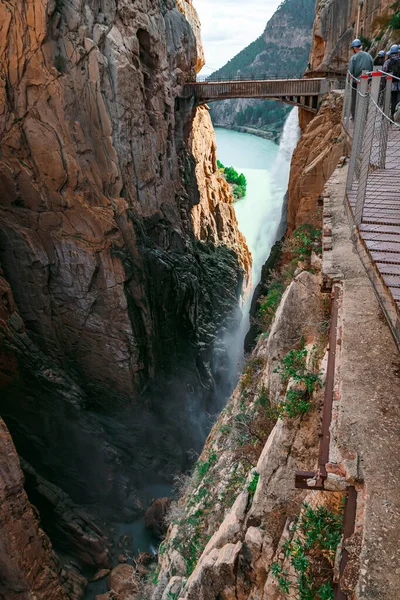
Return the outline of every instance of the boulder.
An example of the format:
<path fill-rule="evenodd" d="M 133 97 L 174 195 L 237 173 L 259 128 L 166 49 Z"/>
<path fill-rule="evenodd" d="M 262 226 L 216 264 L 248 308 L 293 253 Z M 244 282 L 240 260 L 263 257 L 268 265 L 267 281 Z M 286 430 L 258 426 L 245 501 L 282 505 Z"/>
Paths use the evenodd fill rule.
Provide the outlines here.
<path fill-rule="evenodd" d="M 167 514 L 170 507 L 172 500 L 169 498 L 166 497 L 162 498 L 157 498 L 146 512 L 144 517 L 146 528 L 156 537 L 160 538 L 166 533 L 167 527 L 165 520 Z"/>
<path fill-rule="evenodd" d="M 203 555 L 194 571 L 187 582 L 182 598 L 184 600 L 214 600 L 219 597 L 226 599 L 232 598 L 232 600 L 237 597 L 235 589 L 237 564 L 238 558 L 242 548 L 242 543 L 238 542 L 235 544 L 227 544 L 221 549 L 214 548 L 209 554 Z"/>
<path fill-rule="evenodd" d="M 100 570 L 96 572 L 91 581 L 94 582 L 98 581 L 102 579 L 110 574 L 110 569 L 100 569 Z"/>
<path fill-rule="evenodd" d="M 134 567 L 127 564 L 120 564 L 112 570 L 109 576 L 109 585 L 111 592 L 112 592 L 123 597 L 131 594 L 138 593 L 139 587 L 138 578 Z M 118 600 L 122 600 L 122 598 L 118 598 Z"/>

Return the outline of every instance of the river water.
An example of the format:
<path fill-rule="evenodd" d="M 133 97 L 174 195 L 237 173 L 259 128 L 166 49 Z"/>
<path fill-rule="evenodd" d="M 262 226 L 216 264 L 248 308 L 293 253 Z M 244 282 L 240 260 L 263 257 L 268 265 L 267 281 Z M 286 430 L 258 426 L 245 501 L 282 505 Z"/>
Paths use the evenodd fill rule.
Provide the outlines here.
<path fill-rule="evenodd" d="M 285 231 L 285 220 L 282 211 L 288 182 L 291 156 L 299 136 L 297 109 L 293 109 L 286 122 L 279 146 L 268 140 L 251 135 L 223 129 L 216 127 L 217 149 L 218 159 L 226 166 L 233 166 L 239 173 L 243 172 L 247 180 L 247 192 L 245 198 L 236 201 L 234 206 L 240 230 L 245 236 L 253 258 L 252 279 L 252 289 L 243 308 L 243 317 L 241 325 L 226 342 L 227 348 L 238 348 L 237 361 L 238 365 L 242 354 L 243 342 L 248 326 L 248 310 L 252 293 L 260 278 L 262 266 L 268 257 L 272 246 Z M 132 523 L 113 523 L 115 541 L 122 535 L 129 535 L 132 539 L 132 551 L 136 554 L 142 551 L 150 552 L 155 550 L 157 542 L 144 527 L 143 517 Z M 104 579 L 94 584 L 90 584 L 85 595 L 85 600 L 93 600 L 97 594 L 106 593 L 108 580 Z M 149 487 L 149 498 L 170 495 L 171 490 L 169 486 Z"/>
<path fill-rule="evenodd" d="M 268 140 L 256 136 L 220 128 L 215 128 L 217 143 L 217 157 L 226 166 L 233 166 L 239 173 L 243 172 L 247 180 L 247 193 L 245 197 L 235 202 L 234 206 L 240 230 L 245 237 L 253 258 L 252 280 L 253 290 L 260 278 L 262 266 L 268 257 L 272 246 L 277 239 L 277 235 L 283 234 L 281 225 L 283 203 L 288 183 L 291 157 L 299 136 L 298 118 L 297 109 L 293 109 L 288 117 L 279 146 Z"/>

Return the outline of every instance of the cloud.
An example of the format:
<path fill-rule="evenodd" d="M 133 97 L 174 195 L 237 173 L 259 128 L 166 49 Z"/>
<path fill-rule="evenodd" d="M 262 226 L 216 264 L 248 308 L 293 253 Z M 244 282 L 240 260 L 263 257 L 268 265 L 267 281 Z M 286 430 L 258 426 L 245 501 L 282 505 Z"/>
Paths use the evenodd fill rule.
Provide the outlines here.
<path fill-rule="evenodd" d="M 248 0 L 245 5 L 242 0 L 194 0 L 194 5 L 199 15 L 202 28 L 202 36 L 206 59 L 206 66 L 201 73 L 206 74 L 223 66 L 240 51 L 262 34 L 268 21 L 281 3 L 281 0 Z"/>

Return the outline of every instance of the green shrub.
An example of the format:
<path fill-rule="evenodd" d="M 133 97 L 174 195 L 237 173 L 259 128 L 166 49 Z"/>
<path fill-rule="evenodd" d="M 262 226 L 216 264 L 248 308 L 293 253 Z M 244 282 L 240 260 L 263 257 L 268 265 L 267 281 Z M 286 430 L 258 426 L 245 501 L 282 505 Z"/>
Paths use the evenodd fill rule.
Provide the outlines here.
<path fill-rule="evenodd" d="M 400 29 L 400 11 L 397 11 L 391 18 L 388 25 L 394 29 Z"/>
<path fill-rule="evenodd" d="M 285 399 L 276 406 L 279 418 L 287 417 L 292 418 L 302 415 L 309 411 L 311 407 L 311 400 L 312 394 L 316 388 L 321 386 L 321 380 L 318 372 L 315 372 L 312 363 L 310 367 L 307 364 L 307 350 L 304 345 L 303 339 L 301 349 L 295 349 L 288 352 L 273 372 L 281 374 L 282 382 L 287 384 L 292 379 L 294 383 L 294 387 L 286 391 Z M 313 356 L 310 363 L 313 362 Z"/>
<path fill-rule="evenodd" d="M 285 289 L 285 287 L 283 283 L 279 281 L 275 281 L 270 283 L 269 289 L 267 294 L 264 298 L 260 306 L 259 310 L 259 314 L 264 328 L 268 328 L 272 322 L 280 302 Z"/>
<path fill-rule="evenodd" d="M 207 459 L 203 461 L 198 461 L 196 466 L 196 470 L 195 474 L 198 481 L 201 481 L 208 472 L 213 465 L 217 462 L 217 456 L 216 452 L 209 452 Z"/>
<path fill-rule="evenodd" d="M 294 261 L 302 261 L 310 257 L 313 247 L 319 254 L 321 251 L 321 230 L 316 228 L 310 224 L 303 224 L 294 231 L 291 237 L 284 241 L 284 250 L 290 252 Z"/>
<path fill-rule="evenodd" d="M 360 36 L 360 41 L 361 39 L 363 49 L 364 51 L 368 51 L 370 48 L 372 44 L 372 40 L 364 36 Z"/>
<path fill-rule="evenodd" d="M 259 479 L 259 473 L 255 472 L 253 475 L 252 479 L 249 484 L 247 488 L 247 490 L 249 493 L 250 497 L 253 497 L 256 491 Z"/>
<path fill-rule="evenodd" d="M 222 171 L 227 182 L 231 184 L 233 189 L 232 190 L 233 196 L 237 199 L 246 196 L 247 181 L 243 173 L 239 175 L 237 171 L 232 167 L 226 167 L 217 159 L 217 164 L 218 168 Z"/>
<path fill-rule="evenodd" d="M 307 504 L 303 504 L 304 509 L 302 514 L 296 522 L 293 528 L 293 537 L 282 546 L 286 556 L 294 570 L 294 575 L 289 574 L 282 566 L 280 562 L 276 562 L 271 565 L 271 572 L 277 581 L 280 591 L 287 594 L 293 588 L 297 590 L 297 599 L 302 600 L 333 600 L 333 589 L 332 585 L 334 560 L 337 548 L 341 538 L 343 516 L 341 511 L 338 515 L 324 506 L 312 508 Z"/>

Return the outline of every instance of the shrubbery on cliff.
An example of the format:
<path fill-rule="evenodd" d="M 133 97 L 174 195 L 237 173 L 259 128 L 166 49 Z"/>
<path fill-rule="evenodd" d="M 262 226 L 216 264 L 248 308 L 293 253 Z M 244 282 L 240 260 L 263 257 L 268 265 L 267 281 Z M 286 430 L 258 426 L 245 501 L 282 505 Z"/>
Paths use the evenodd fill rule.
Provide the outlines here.
<path fill-rule="evenodd" d="M 237 171 L 232 167 L 225 167 L 218 159 L 217 165 L 220 170 L 223 174 L 227 182 L 232 185 L 232 192 L 235 199 L 243 198 L 246 194 L 247 182 L 246 178 L 242 172 L 239 176 Z"/>

